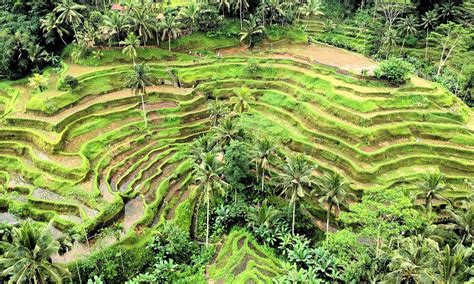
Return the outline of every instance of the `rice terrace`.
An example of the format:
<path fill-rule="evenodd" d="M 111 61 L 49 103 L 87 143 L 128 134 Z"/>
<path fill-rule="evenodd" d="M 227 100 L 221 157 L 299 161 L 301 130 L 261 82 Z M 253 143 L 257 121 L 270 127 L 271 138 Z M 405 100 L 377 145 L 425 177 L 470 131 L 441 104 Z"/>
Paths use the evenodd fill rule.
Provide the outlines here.
<path fill-rule="evenodd" d="M 402 1 L 266 0 L 168 1 L 0 0 L 0 279 L 1 283 L 470 283 L 474 280 L 474 60 L 474 2 L 461 0 Z"/>

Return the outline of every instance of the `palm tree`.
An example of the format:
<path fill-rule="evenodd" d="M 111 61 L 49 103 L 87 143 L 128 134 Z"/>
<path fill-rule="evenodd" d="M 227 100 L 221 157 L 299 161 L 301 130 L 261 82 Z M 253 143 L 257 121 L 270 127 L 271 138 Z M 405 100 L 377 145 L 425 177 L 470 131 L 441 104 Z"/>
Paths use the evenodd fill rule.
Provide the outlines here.
<path fill-rule="evenodd" d="M 261 181 L 261 187 L 262 193 L 264 190 L 265 175 L 265 171 L 269 166 L 269 162 L 276 157 L 276 149 L 270 141 L 266 139 L 262 139 L 257 141 L 255 145 L 254 155 L 254 159 L 256 167 L 257 182 L 260 175 Z"/>
<path fill-rule="evenodd" d="M 312 178 L 312 172 L 314 167 L 305 160 L 304 156 L 300 154 L 301 155 L 294 155 L 286 157 L 286 161 L 279 176 L 279 187 L 283 188 L 281 194 L 282 194 L 290 198 L 290 206 L 292 206 L 292 234 L 294 235 L 295 216 L 296 210 L 296 204 L 299 198 L 303 198 L 305 195 L 307 189 L 310 188 L 313 183 Z"/>
<path fill-rule="evenodd" d="M 224 17 L 225 11 L 226 6 L 229 13 L 230 11 L 230 1 L 228 0 L 217 0 L 218 8 L 220 11 L 222 8 L 222 14 Z"/>
<path fill-rule="evenodd" d="M 58 241 L 54 240 L 50 232 L 51 228 L 51 224 L 41 229 L 37 227 L 30 220 L 26 220 L 19 228 L 13 228 L 13 242 L 0 242 L 0 244 L 6 248 L 6 252 L 0 260 L 0 266 L 5 268 L 2 273 L 2 277 L 10 276 L 9 283 L 62 283 L 64 278 L 68 276 L 69 272 L 65 268 L 60 265 L 52 263 L 51 257 L 58 252 L 60 245 Z"/>
<path fill-rule="evenodd" d="M 196 163 L 200 163 L 204 153 L 212 152 L 214 148 L 215 144 L 215 142 L 210 135 L 203 135 L 191 143 L 188 152 L 189 150 L 189 155 L 195 162 Z"/>
<path fill-rule="evenodd" d="M 307 4 L 304 7 L 304 11 L 307 17 L 308 16 L 313 16 L 324 15 L 324 14 L 321 9 L 322 9 L 322 5 L 321 0 L 309 0 Z"/>
<path fill-rule="evenodd" d="M 195 21 L 196 23 L 197 16 L 201 8 L 199 4 L 195 2 L 189 2 L 187 6 L 186 6 L 180 10 L 178 15 L 186 19 L 189 19 L 191 23 L 190 29 L 191 33 L 193 32 L 193 28 L 195 25 Z"/>
<path fill-rule="evenodd" d="M 437 199 L 448 200 L 441 194 L 450 189 L 450 187 L 444 183 L 445 178 L 443 174 L 436 172 L 424 175 L 421 179 L 421 181 L 418 186 L 420 188 L 421 192 L 416 195 L 416 198 L 422 196 L 425 200 L 425 205 L 428 210 L 428 214 L 431 214 L 432 210 L 432 203 L 433 199 Z"/>
<path fill-rule="evenodd" d="M 239 34 L 241 36 L 240 40 L 241 42 L 248 38 L 249 42 L 248 48 L 252 46 L 252 42 L 253 36 L 257 35 L 258 34 L 262 34 L 265 30 L 264 26 L 257 23 L 257 19 L 254 15 L 250 15 L 249 20 L 244 20 L 245 24 L 242 30 Z"/>
<path fill-rule="evenodd" d="M 328 205 L 326 225 L 326 240 L 328 240 L 329 226 L 329 221 L 333 206 L 335 205 L 337 209 L 336 218 L 339 211 L 340 213 L 340 204 L 347 201 L 349 198 L 356 199 L 355 195 L 349 192 L 349 184 L 346 183 L 344 179 L 339 173 L 335 172 L 336 173 L 327 173 L 317 182 L 317 186 L 318 192 L 316 192 L 316 196 L 320 198 L 318 201 L 322 204 L 327 203 Z"/>
<path fill-rule="evenodd" d="M 226 117 L 220 121 L 218 125 L 212 128 L 216 141 L 223 147 L 224 147 L 229 144 L 230 144 L 231 141 L 236 140 L 242 137 L 243 135 L 242 130 L 235 122 L 232 117 Z"/>
<path fill-rule="evenodd" d="M 469 272 L 473 268 L 467 263 L 469 258 L 472 254 L 472 248 L 465 248 L 462 244 L 458 244 L 454 247 L 454 251 L 447 244 L 444 249 L 438 254 L 436 259 L 437 283 L 451 284 L 452 283 L 462 283 L 464 278 Z"/>
<path fill-rule="evenodd" d="M 396 44 L 397 33 L 396 32 L 394 29 L 388 29 L 383 35 L 381 41 L 386 52 L 386 56 L 388 57 L 390 53 L 392 46 Z"/>
<path fill-rule="evenodd" d="M 65 36 L 69 35 L 69 31 L 60 24 L 57 23 L 56 17 L 54 13 L 48 13 L 45 18 L 41 19 L 40 20 L 42 30 L 45 34 L 47 43 L 54 43 L 54 39 L 55 39 L 54 33 L 56 33 L 59 37 L 65 46 L 67 44 L 64 39 L 64 35 Z"/>
<path fill-rule="evenodd" d="M 217 125 L 217 123 L 229 113 L 229 111 L 226 105 L 221 101 L 216 98 L 214 102 L 209 103 L 208 108 L 209 118 L 210 116 L 211 122 L 211 126 L 213 127 Z"/>
<path fill-rule="evenodd" d="M 176 20 L 176 18 L 170 15 L 168 15 L 162 20 L 161 24 L 162 34 L 162 41 L 166 38 L 168 38 L 169 51 L 171 51 L 171 39 L 175 39 L 179 37 L 181 34 L 181 24 L 180 22 Z"/>
<path fill-rule="evenodd" d="M 104 16 L 104 26 L 111 30 L 114 36 L 115 34 L 117 42 L 117 43 L 121 43 L 120 37 L 121 33 L 126 29 L 130 27 L 131 26 L 127 23 L 127 19 L 117 12 L 111 12 Z"/>
<path fill-rule="evenodd" d="M 235 10 L 237 11 L 238 9 L 240 18 L 240 24 L 242 30 L 243 24 L 244 12 L 249 8 L 249 4 L 247 0 L 235 0 L 234 4 L 235 6 Z"/>
<path fill-rule="evenodd" d="M 257 207 L 251 207 L 247 214 L 247 218 L 251 227 L 259 227 L 264 226 L 268 228 L 272 226 L 273 221 L 281 216 L 281 211 L 274 207 L 268 205 L 268 201 L 265 199 L 262 203 L 262 205 Z"/>
<path fill-rule="evenodd" d="M 466 243 L 468 244 L 472 242 L 474 235 L 474 204 L 470 203 L 466 203 L 466 205 L 454 210 L 452 209 L 447 209 L 443 211 L 448 214 L 451 218 L 455 229 L 460 232 L 461 236 L 462 236 L 461 243 Z"/>
<path fill-rule="evenodd" d="M 413 236 L 411 237 L 405 238 L 400 241 L 398 249 L 394 250 L 392 254 L 392 258 L 388 266 L 391 272 L 386 275 L 387 280 L 393 280 L 397 283 L 433 283 L 433 273 L 431 269 L 434 264 L 434 254 L 438 248 L 436 242 L 430 239 L 424 238 L 420 236 Z"/>
<path fill-rule="evenodd" d="M 242 86 L 236 96 L 231 97 L 230 102 L 233 106 L 233 110 L 234 112 L 239 114 L 240 118 L 240 122 L 242 123 L 242 116 L 244 112 L 249 110 L 250 108 L 249 102 L 254 98 L 252 97 L 251 96 L 250 91 L 246 86 Z"/>
<path fill-rule="evenodd" d="M 432 29 L 436 23 L 439 17 L 437 14 L 436 10 L 433 10 L 426 12 L 424 16 L 422 17 L 422 21 L 421 26 L 426 30 L 425 47 L 425 60 L 427 57 L 428 43 L 429 33 L 430 29 Z"/>
<path fill-rule="evenodd" d="M 131 13 L 130 18 L 130 23 L 129 30 L 137 33 L 142 41 L 145 47 L 149 38 L 152 37 L 155 26 L 155 20 L 150 14 L 148 10 L 143 8 L 141 9 L 136 9 Z"/>
<path fill-rule="evenodd" d="M 38 44 L 34 45 L 32 45 L 27 48 L 28 56 L 28 57 L 30 61 L 34 66 L 34 68 L 37 72 L 39 69 L 40 65 L 42 62 L 46 62 L 48 55 L 47 51 L 45 51 L 43 47 L 42 47 Z"/>
<path fill-rule="evenodd" d="M 142 107 L 144 120 L 145 130 L 147 127 L 147 120 L 144 99 L 144 95 L 146 95 L 146 86 L 151 85 L 150 78 L 150 71 L 147 65 L 141 64 L 134 65 L 134 71 L 129 74 L 129 78 L 125 85 L 131 89 L 133 94 L 141 96 Z"/>
<path fill-rule="evenodd" d="M 135 59 L 137 56 L 137 50 L 140 46 L 140 39 L 133 33 L 129 33 L 126 39 L 125 40 L 120 42 L 119 44 L 124 46 L 121 53 L 125 54 L 132 59 L 133 64 L 135 65 Z"/>
<path fill-rule="evenodd" d="M 77 35 L 76 26 L 82 23 L 83 16 L 80 12 L 86 9 L 86 7 L 82 5 L 76 3 L 72 0 L 64 0 L 55 7 L 53 11 L 59 15 L 56 21 L 59 24 L 67 24 L 73 27 L 75 39 L 77 44 Z"/>
<path fill-rule="evenodd" d="M 273 21 L 275 18 L 275 13 L 279 14 L 283 14 L 283 11 L 281 7 L 281 3 L 280 0 L 268 0 L 268 4 L 267 4 L 270 11 L 270 26 L 272 25 Z"/>
<path fill-rule="evenodd" d="M 196 171 L 195 179 L 198 184 L 198 190 L 202 191 L 203 193 L 207 208 L 206 217 L 206 247 L 208 247 L 209 241 L 210 204 L 213 199 L 215 194 L 224 195 L 225 193 L 225 188 L 227 185 L 221 177 L 221 175 L 223 168 L 217 159 L 214 153 L 208 152 L 201 158 L 201 163 L 195 165 Z"/>
<path fill-rule="evenodd" d="M 416 34 L 417 30 L 417 26 L 418 26 L 416 17 L 411 14 L 406 17 L 401 19 L 400 18 L 399 27 L 400 28 L 402 33 L 404 33 L 404 36 L 400 52 L 400 54 L 402 53 L 407 36 Z"/>
<path fill-rule="evenodd" d="M 452 1 L 448 1 L 448 2 L 443 3 L 439 9 L 440 11 L 440 18 L 442 18 L 444 20 L 450 20 L 455 18 L 459 16 L 461 12 L 461 11 L 457 5 L 453 2 Z"/>

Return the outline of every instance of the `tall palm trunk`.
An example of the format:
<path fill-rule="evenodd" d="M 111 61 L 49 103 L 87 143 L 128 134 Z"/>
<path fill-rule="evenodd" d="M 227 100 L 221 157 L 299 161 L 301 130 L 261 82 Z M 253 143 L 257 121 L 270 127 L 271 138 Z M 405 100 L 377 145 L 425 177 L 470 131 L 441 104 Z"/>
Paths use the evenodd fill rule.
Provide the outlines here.
<path fill-rule="evenodd" d="M 144 99 L 144 95 L 142 91 L 141 93 L 141 97 L 142 107 L 144 122 L 145 129 L 147 129 L 147 120 L 145 106 Z"/>
<path fill-rule="evenodd" d="M 331 201 L 329 204 L 329 207 L 327 213 L 326 231 L 326 243 L 328 244 L 329 223 L 331 211 L 332 209 L 332 207 L 333 205 Z"/>
<path fill-rule="evenodd" d="M 210 207 L 209 192 L 207 192 L 206 195 L 207 208 L 206 221 L 206 248 L 208 247 L 209 243 L 209 221 Z"/>
<path fill-rule="evenodd" d="M 295 221 L 296 205 L 296 200 L 294 200 L 293 205 L 292 223 L 292 235 L 295 235 L 294 229 L 295 225 Z"/>
<path fill-rule="evenodd" d="M 402 54 L 402 53 L 406 39 L 406 35 L 403 40 L 402 45 L 400 50 L 400 54 Z"/>
<path fill-rule="evenodd" d="M 240 9 L 240 20 L 241 30 L 243 26 L 243 16 L 242 9 L 243 1 L 245 0 L 240 0 L 239 9 L 240 7 L 239 11 Z"/>
<path fill-rule="evenodd" d="M 171 51 L 171 47 L 170 43 L 171 41 L 171 37 L 168 37 L 169 51 L 170 53 Z"/>
<path fill-rule="evenodd" d="M 425 61 L 427 58 L 428 42 L 429 31 L 428 29 L 427 29 L 425 41 Z"/>
<path fill-rule="evenodd" d="M 262 166 L 262 175 L 261 179 L 262 179 L 261 183 L 262 189 L 262 193 L 264 190 L 264 169 Z"/>

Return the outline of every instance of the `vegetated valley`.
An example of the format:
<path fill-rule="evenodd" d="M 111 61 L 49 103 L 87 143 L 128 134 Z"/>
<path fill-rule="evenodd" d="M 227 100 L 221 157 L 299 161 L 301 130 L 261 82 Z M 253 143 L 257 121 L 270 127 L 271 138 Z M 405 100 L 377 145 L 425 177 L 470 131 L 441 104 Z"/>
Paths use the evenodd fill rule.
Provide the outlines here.
<path fill-rule="evenodd" d="M 235 0 L 181 1 L 0 0 L 0 283 L 406 283 L 471 283 L 474 279 L 474 113 L 473 106 L 474 64 L 474 2 L 466 0 L 367 0 Z"/>

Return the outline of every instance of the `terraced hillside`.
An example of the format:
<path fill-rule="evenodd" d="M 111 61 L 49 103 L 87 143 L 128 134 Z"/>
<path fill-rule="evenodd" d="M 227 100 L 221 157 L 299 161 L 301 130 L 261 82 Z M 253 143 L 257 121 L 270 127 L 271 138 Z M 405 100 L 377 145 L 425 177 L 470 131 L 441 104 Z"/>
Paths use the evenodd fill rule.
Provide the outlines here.
<path fill-rule="evenodd" d="M 3 190 L 0 199 L 0 211 L 11 219 L 30 217 L 40 221 L 52 220 L 58 234 L 71 228 L 87 232 L 92 239 L 98 229 L 120 223 L 124 234 L 141 233 L 167 220 L 172 220 L 189 230 L 196 195 L 190 182 L 192 163 L 186 156 L 186 145 L 209 129 L 206 100 L 216 97 L 225 101 L 244 85 L 250 88 L 253 98 L 250 112 L 242 118 L 245 125 L 264 135 L 272 136 L 287 152 L 304 152 L 319 165 L 317 175 L 324 171 L 339 171 L 352 182 L 351 186 L 357 190 L 395 186 L 411 188 L 415 179 L 422 174 L 439 168 L 456 187 L 452 195 L 460 195 L 470 190 L 465 180 L 474 178 L 474 140 L 472 115 L 464 104 L 439 86 L 413 77 L 408 85 L 398 88 L 389 87 L 380 82 L 340 74 L 334 70 L 290 55 L 267 53 L 232 53 L 226 56 L 175 62 L 149 62 L 154 78 L 145 99 L 148 129 L 144 129 L 139 98 L 123 87 L 126 73 L 132 70 L 130 66 L 105 66 L 90 68 L 72 65 L 56 78 L 52 77 L 48 92 L 35 94 L 22 85 L 12 85 L 18 92 L 18 100 L 13 93 L 8 94 L 11 111 L 4 115 L 0 128 L 0 179 Z M 80 81 L 79 87 L 71 92 L 56 91 L 56 82 L 68 74 L 74 74 Z M 257 69 L 249 67 L 249 55 L 256 59 Z M 70 259 L 84 252 L 78 249 L 69 253 Z"/>
<path fill-rule="evenodd" d="M 208 268 L 208 278 L 212 281 L 216 281 L 216 283 L 273 283 L 272 279 L 282 274 L 283 270 L 282 264 L 280 260 L 274 256 L 272 251 L 267 248 L 262 247 L 255 241 L 250 233 L 243 231 L 233 231 L 226 237 L 225 241 L 216 258 Z"/>

